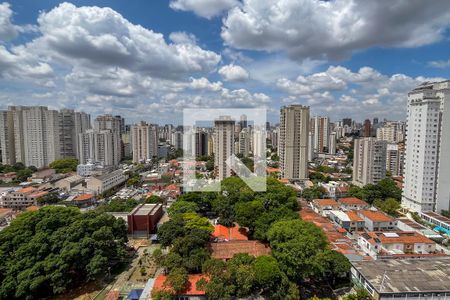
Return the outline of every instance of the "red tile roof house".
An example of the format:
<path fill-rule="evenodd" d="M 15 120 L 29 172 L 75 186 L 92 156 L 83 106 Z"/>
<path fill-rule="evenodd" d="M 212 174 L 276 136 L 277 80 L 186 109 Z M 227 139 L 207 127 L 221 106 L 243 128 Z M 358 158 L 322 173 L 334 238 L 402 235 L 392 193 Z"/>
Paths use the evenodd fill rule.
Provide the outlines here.
<path fill-rule="evenodd" d="M 95 195 L 93 194 L 82 194 L 77 196 L 73 199 L 72 203 L 78 207 L 86 207 L 90 206 L 95 203 Z"/>
<path fill-rule="evenodd" d="M 312 202 L 313 210 L 317 213 L 325 217 L 327 217 L 330 210 L 335 210 L 339 209 L 339 204 L 333 199 L 314 199 Z"/>
<path fill-rule="evenodd" d="M 342 198 L 338 200 L 338 201 L 342 208 L 349 210 L 354 210 L 367 209 L 371 206 L 368 203 L 358 198 L 354 197 L 350 197 L 346 198 Z"/>
<path fill-rule="evenodd" d="M 153 286 L 152 293 L 152 297 L 159 291 L 165 291 L 177 296 L 176 300 L 177 299 L 183 299 L 202 300 L 207 298 L 204 291 L 197 289 L 197 283 L 202 279 L 207 280 L 207 276 L 200 274 L 189 274 L 188 277 L 188 283 L 186 287 L 182 292 L 176 293 L 166 282 L 167 276 L 163 275 L 158 275 L 155 280 Z"/>
<path fill-rule="evenodd" d="M 397 226 L 397 221 L 392 218 L 386 214 L 380 211 L 366 210 L 360 210 L 356 211 L 357 215 L 364 220 L 365 228 L 369 231 L 380 231 L 395 230 Z"/>

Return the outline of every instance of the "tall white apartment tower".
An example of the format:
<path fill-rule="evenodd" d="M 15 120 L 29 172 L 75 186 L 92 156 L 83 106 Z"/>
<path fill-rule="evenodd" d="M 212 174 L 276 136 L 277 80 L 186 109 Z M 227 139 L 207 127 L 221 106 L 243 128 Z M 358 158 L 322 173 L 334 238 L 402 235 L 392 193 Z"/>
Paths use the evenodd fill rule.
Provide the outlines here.
<path fill-rule="evenodd" d="M 21 162 L 28 166 L 34 166 L 38 168 L 46 167 L 55 160 L 60 158 L 59 131 L 59 127 L 58 112 L 53 110 L 48 110 L 47 107 L 39 106 L 14 106 L 7 108 L 10 115 L 6 114 L 9 128 L 7 133 L 8 137 L 8 145 L 4 146 L 14 152 L 15 156 L 15 162 Z M 12 161 L 12 152 L 10 152 L 10 161 Z M 13 136 L 11 133 L 11 128 L 13 131 Z M 12 124 L 10 118 L 12 117 Z"/>
<path fill-rule="evenodd" d="M 235 127 L 235 121 L 229 116 L 222 116 L 214 121 L 214 155 L 216 178 L 222 180 L 232 175 L 230 167 L 226 163 L 227 159 L 234 154 Z"/>
<path fill-rule="evenodd" d="M 308 152 L 310 113 L 309 107 L 298 105 L 288 105 L 290 106 L 285 106 L 280 109 L 280 122 L 279 145 L 279 152 L 281 172 L 281 176 L 290 180 L 306 180 L 308 176 L 307 164 L 308 160 Z"/>
<path fill-rule="evenodd" d="M 131 126 L 131 138 L 133 158 L 133 162 L 138 163 L 147 161 L 158 155 L 157 153 L 158 149 L 158 126 L 153 124 L 148 124 L 142 121 L 138 124 Z"/>
<path fill-rule="evenodd" d="M 311 123 L 311 131 L 314 135 L 314 149 L 315 153 L 324 153 L 326 149 L 328 149 L 329 143 L 328 145 L 328 140 L 330 133 L 330 128 L 329 117 L 325 117 L 317 116 L 312 118 Z"/>
<path fill-rule="evenodd" d="M 239 141 L 238 152 L 244 156 L 245 157 L 247 157 L 249 154 L 250 150 L 250 146 L 251 132 L 247 129 L 249 128 L 244 127 L 239 134 Z"/>
<path fill-rule="evenodd" d="M 328 143 L 329 141 L 328 149 L 328 153 L 333 155 L 336 154 L 336 145 L 337 141 L 336 132 L 332 132 L 329 137 Z"/>
<path fill-rule="evenodd" d="M 361 187 L 368 184 L 376 184 L 386 177 L 386 156 L 387 142 L 378 140 L 373 137 L 368 137 L 366 138 L 355 139 L 354 144 L 353 176 L 353 184 Z"/>
<path fill-rule="evenodd" d="M 98 131 L 90 129 L 85 132 L 78 135 L 78 151 L 80 159 L 79 159 L 81 164 L 85 164 L 89 161 L 94 161 L 106 166 L 113 165 L 117 165 L 120 163 L 120 159 L 116 155 L 120 149 L 120 145 L 118 140 L 114 139 L 114 134 L 109 130 L 104 130 Z"/>
<path fill-rule="evenodd" d="M 1 160 L 3 164 L 7 164 L 12 165 L 16 162 L 14 142 L 14 128 L 13 115 L 11 111 L 0 111 L 0 144 Z"/>
<path fill-rule="evenodd" d="M 113 161 L 119 163 L 122 158 L 122 144 L 121 135 L 125 130 L 125 123 L 124 119 L 120 116 L 113 116 L 109 114 L 98 116 L 94 121 L 94 128 L 96 132 L 101 132 L 107 130 L 112 133 L 113 145 L 114 145 L 113 150 L 113 157 L 114 157 Z"/>
<path fill-rule="evenodd" d="M 411 91 L 408 96 L 405 161 L 404 166 L 404 184 L 402 198 L 402 207 L 416 212 L 433 210 L 438 211 L 450 209 L 450 81 L 433 83 L 426 83 Z"/>

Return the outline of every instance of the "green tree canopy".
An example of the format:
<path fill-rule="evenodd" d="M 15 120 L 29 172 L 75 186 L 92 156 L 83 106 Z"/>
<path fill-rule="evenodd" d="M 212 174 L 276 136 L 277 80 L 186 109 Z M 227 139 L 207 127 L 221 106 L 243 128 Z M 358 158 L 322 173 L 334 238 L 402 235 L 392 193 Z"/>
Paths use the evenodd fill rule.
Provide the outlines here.
<path fill-rule="evenodd" d="M 48 206 L 34 212 L 29 212 L 22 214 L 0 233 L 0 299 L 35 299 L 44 298 L 64 292 L 69 288 L 106 275 L 110 265 L 122 261 L 125 254 L 126 228 L 123 220 L 117 220 L 112 216 L 95 212 L 82 213 L 76 208 Z"/>
<path fill-rule="evenodd" d="M 50 164 L 50 168 L 51 168 L 55 169 L 57 173 L 66 173 L 76 171 L 78 163 L 78 160 L 76 159 L 58 159 L 60 160 L 56 160 L 51 163 Z"/>
<path fill-rule="evenodd" d="M 198 205 L 194 202 L 190 202 L 181 200 L 182 201 L 178 200 L 171 205 L 168 210 L 168 213 L 171 217 L 177 214 L 181 214 L 189 212 L 197 212 L 199 209 Z"/>

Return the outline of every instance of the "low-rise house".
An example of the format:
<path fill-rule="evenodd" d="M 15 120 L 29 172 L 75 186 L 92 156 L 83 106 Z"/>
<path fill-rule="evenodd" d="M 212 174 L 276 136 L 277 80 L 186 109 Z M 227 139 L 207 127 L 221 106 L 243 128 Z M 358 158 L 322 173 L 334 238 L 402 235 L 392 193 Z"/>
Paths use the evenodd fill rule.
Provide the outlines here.
<path fill-rule="evenodd" d="M 416 222 L 405 217 L 401 218 L 397 218 L 397 226 L 399 230 L 404 231 L 414 231 L 425 236 L 426 237 L 432 240 L 436 240 L 441 241 L 445 238 L 443 236 L 427 227 L 424 226 Z"/>
<path fill-rule="evenodd" d="M 35 183 L 41 183 L 45 181 L 50 180 L 56 173 L 55 169 L 47 168 L 45 169 L 39 170 L 33 173 L 31 177 L 31 181 Z"/>
<path fill-rule="evenodd" d="M 329 217 L 333 222 L 346 230 L 350 232 L 364 230 L 365 226 L 364 225 L 364 220 L 360 217 L 353 211 L 344 211 L 332 210 L 330 211 L 329 212 Z"/>
<path fill-rule="evenodd" d="M 87 207 L 91 206 L 96 203 L 95 195 L 93 194 L 82 194 L 74 196 L 71 200 L 71 204 L 72 204 L 78 207 Z"/>
<path fill-rule="evenodd" d="M 0 227 L 8 225 L 12 220 L 13 218 L 13 213 L 12 209 L 6 208 L 0 208 Z"/>
<path fill-rule="evenodd" d="M 33 187 L 27 187 L 14 191 L 8 193 L 2 197 L 2 202 L 1 204 L 2 208 L 10 208 L 14 210 L 22 210 L 28 207 L 33 205 L 37 205 L 36 198 L 31 198 L 30 196 L 39 191 Z"/>
<path fill-rule="evenodd" d="M 163 275 L 158 275 L 155 279 L 153 285 L 152 291 L 151 293 L 154 298 L 158 291 L 163 291 L 168 292 L 174 295 L 174 299 L 191 300 L 200 300 L 207 299 L 205 291 L 197 289 L 197 284 L 201 279 L 206 281 L 209 279 L 205 275 L 199 274 L 189 274 L 188 277 L 187 284 L 185 289 L 179 292 L 175 292 L 175 291 L 167 282 L 167 276 Z"/>
<path fill-rule="evenodd" d="M 415 259 L 395 260 L 391 259 L 370 261 L 352 262 L 351 275 L 354 282 L 367 290 L 373 299 L 384 300 L 392 299 L 435 300 L 444 300 L 449 298 L 450 292 L 450 259 L 442 259 L 425 260 Z"/>
<path fill-rule="evenodd" d="M 241 253 L 245 253 L 250 255 L 256 257 L 264 255 L 270 255 L 271 251 L 270 247 L 256 240 L 236 240 L 234 241 L 225 242 L 219 243 L 210 243 L 209 246 L 212 258 L 224 260 L 228 260 L 232 258 L 236 254 Z"/>
<path fill-rule="evenodd" d="M 418 233 L 414 232 L 394 231 L 396 232 L 365 232 L 358 237 L 358 244 L 364 252 L 372 258 L 376 259 L 380 256 L 391 256 L 407 254 L 434 254 L 436 251 L 436 245 L 433 241 Z"/>
<path fill-rule="evenodd" d="M 386 214 L 380 211 L 372 210 L 358 210 L 356 214 L 364 220 L 365 228 L 369 231 L 391 231 L 397 229 L 397 221 L 392 218 Z"/>
<path fill-rule="evenodd" d="M 247 233 L 245 229 L 238 226 L 232 227 L 227 227 L 219 224 L 214 226 L 214 232 L 212 233 L 212 237 L 218 242 L 226 241 L 241 240 L 248 240 L 248 238 Z"/>
<path fill-rule="evenodd" d="M 316 199 L 312 201 L 313 209 L 315 212 L 323 216 L 327 217 L 329 213 L 329 211 L 334 210 L 338 210 L 339 208 L 339 204 L 333 199 Z"/>
<path fill-rule="evenodd" d="M 344 197 L 346 197 L 348 192 L 349 188 L 348 186 L 340 186 L 336 188 L 335 195 L 337 199 Z"/>
<path fill-rule="evenodd" d="M 437 231 L 447 233 L 445 234 L 450 235 L 450 219 L 439 214 L 434 212 L 429 211 L 427 212 L 421 212 L 420 216 L 423 220 L 436 226 L 436 227 L 433 229 Z"/>
<path fill-rule="evenodd" d="M 96 194 L 101 194 L 106 191 L 111 189 L 125 182 L 129 177 L 121 170 L 119 169 L 112 172 L 98 176 L 94 176 L 86 180 L 86 188 Z"/>
<path fill-rule="evenodd" d="M 77 175 L 73 175 L 73 176 L 66 177 L 59 180 L 54 183 L 53 186 L 62 190 L 66 192 L 69 192 L 78 185 L 84 182 L 84 178 L 81 176 Z"/>
<path fill-rule="evenodd" d="M 13 181 L 16 177 L 16 172 L 9 172 L 7 173 L 1 173 L 0 176 L 0 181 L 7 183 L 9 183 Z"/>
<path fill-rule="evenodd" d="M 358 198 L 354 197 L 350 197 L 346 198 L 342 198 L 338 200 L 338 202 L 341 206 L 341 208 L 349 210 L 357 210 L 366 209 L 370 208 L 370 205 L 366 202 Z"/>

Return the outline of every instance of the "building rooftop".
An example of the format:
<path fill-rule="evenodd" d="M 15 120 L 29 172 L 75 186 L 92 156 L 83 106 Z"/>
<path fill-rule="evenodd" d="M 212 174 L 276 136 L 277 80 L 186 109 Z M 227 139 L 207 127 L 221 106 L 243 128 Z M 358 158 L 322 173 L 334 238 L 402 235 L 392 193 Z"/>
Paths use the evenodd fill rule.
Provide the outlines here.
<path fill-rule="evenodd" d="M 445 223 L 450 224 L 450 219 L 437 213 L 430 211 L 426 212 L 422 212 L 421 214 L 435 219 L 440 221 L 441 222 Z"/>
<path fill-rule="evenodd" d="M 246 253 L 255 257 L 265 255 L 269 255 L 271 251 L 270 247 L 258 241 L 254 240 L 248 241 L 241 240 L 237 241 L 233 241 L 214 243 L 210 243 L 209 245 L 211 253 L 211 257 L 217 259 L 231 259 L 235 254 L 242 253 Z"/>
<path fill-rule="evenodd" d="M 314 204 L 321 206 L 339 206 L 339 205 L 335 200 L 331 199 L 315 199 L 313 200 Z"/>
<path fill-rule="evenodd" d="M 130 213 L 130 215 L 143 216 L 151 215 L 155 214 L 158 209 L 163 205 L 159 204 L 141 204 L 134 208 Z"/>
<path fill-rule="evenodd" d="M 199 290 L 198 290 L 196 286 L 197 282 L 203 279 L 207 280 L 207 276 L 200 274 L 189 274 L 188 277 L 188 283 L 186 289 L 176 294 L 178 295 L 193 296 L 205 295 L 205 291 Z M 165 291 L 174 292 L 171 287 L 170 287 L 165 284 L 167 277 L 168 276 L 162 275 L 158 275 L 155 280 L 154 283 L 152 292 L 163 291 Z"/>
<path fill-rule="evenodd" d="M 17 193 L 21 193 L 28 194 L 36 191 L 36 188 L 32 187 L 25 187 L 27 188 L 23 188 L 16 191 Z"/>
<path fill-rule="evenodd" d="M 406 218 L 399 218 L 397 219 L 398 221 L 403 223 L 416 230 L 424 230 L 429 229 L 424 226 L 420 224 L 405 217 Z"/>
<path fill-rule="evenodd" d="M 450 292 L 450 260 L 446 259 L 420 260 L 403 259 L 405 260 L 381 260 L 358 262 L 352 262 L 354 268 L 376 289 L 378 293 L 394 293 L 417 292 Z"/>
<path fill-rule="evenodd" d="M 434 244 L 434 242 L 426 237 L 416 232 L 398 231 L 391 232 L 369 232 L 362 235 L 372 244 L 378 243 L 387 244 L 413 244 L 417 243 L 430 244 Z"/>
<path fill-rule="evenodd" d="M 363 216 L 375 222 L 390 222 L 394 221 L 394 219 L 383 213 L 379 211 L 365 210 L 360 210 L 362 211 L 358 211 L 358 214 Z"/>
<path fill-rule="evenodd" d="M 214 226 L 214 231 L 211 235 L 215 238 L 229 241 L 234 240 L 248 240 L 245 229 L 238 226 L 234 227 L 228 227 L 221 225 L 218 225 Z"/>
<path fill-rule="evenodd" d="M 355 205 L 368 206 L 368 203 L 358 198 L 354 197 L 350 197 L 346 198 L 342 198 L 338 200 L 340 203 L 348 205 Z"/>
<path fill-rule="evenodd" d="M 352 211 L 348 211 L 346 212 L 337 210 L 333 210 L 330 212 L 339 218 L 339 219 L 343 221 L 354 222 L 360 222 L 364 220 L 356 214 L 356 213 Z"/>
<path fill-rule="evenodd" d="M 86 201 L 91 199 L 95 196 L 92 194 L 82 194 L 77 196 L 72 200 L 77 201 Z"/>

